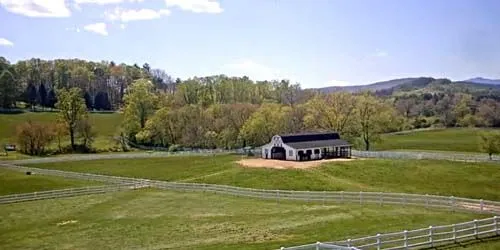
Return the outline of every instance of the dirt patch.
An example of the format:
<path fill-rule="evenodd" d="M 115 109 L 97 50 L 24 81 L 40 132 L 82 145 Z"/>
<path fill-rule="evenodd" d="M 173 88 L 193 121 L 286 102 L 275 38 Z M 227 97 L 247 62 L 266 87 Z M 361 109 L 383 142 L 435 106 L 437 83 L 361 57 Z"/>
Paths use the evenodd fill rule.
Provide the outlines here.
<path fill-rule="evenodd" d="M 306 169 L 319 166 L 324 163 L 330 162 L 341 161 L 351 161 L 356 160 L 355 158 L 347 159 L 342 158 L 336 159 L 315 160 L 313 161 L 304 161 L 300 162 L 296 161 L 287 161 L 267 159 L 257 158 L 252 159 L 244 159 L 237 161 L 237 163 L 246 167 L 264 168 L 285 169 Z"/>

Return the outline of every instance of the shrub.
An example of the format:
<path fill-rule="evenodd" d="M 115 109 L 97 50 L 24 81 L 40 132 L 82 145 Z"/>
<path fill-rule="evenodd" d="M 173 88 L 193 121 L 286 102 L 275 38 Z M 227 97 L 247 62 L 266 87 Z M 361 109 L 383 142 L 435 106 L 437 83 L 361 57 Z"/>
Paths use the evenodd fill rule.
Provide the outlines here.
<path fill-rule="evenodd" d="M 20 124 L 17 128 L 17 141 L 19 145 L 19 150 L 23 153 L 31 155 L 41 155 L 46 154 L 46 146 L 50 144 L 54 140 L 55 136 L 54 128 L 52 126 L 35 122 L 30 121 Z"/>
<path fill-rule="evenodd" d="M 172 145 L 168 148 L 169 153 L 170 152 L 175 152 L 180 151 L 180 146 L 176 144 L 174 144 Z"/>

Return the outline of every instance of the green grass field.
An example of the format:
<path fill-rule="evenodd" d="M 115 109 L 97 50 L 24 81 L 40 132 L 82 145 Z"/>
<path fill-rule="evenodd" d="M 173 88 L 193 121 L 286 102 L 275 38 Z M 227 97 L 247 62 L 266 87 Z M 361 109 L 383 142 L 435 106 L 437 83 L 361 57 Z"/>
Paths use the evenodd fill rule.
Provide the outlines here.
<path fill-rule="evenodd" d="M 14 114 L 0 114 L 0 144 L 9 143 L 16 143 L 16 126 L 29 120 L 49 123 L 50 122 L 55 122 L 57 118 L 57 113 L 53 112 L 26 112 L 28 113 Z M 118 113 L 105 114 L 97 113 L 89 113 L 89 118 L 94 126 L 94 129 L 97 133 L 97 137 L 94 146 L 97 148 L 107 148 L 112 145 L 111 138 L 113 136 L 120 125 L 122 120 L 122 115 Z M 65 144 L 69 144 L 69 138 L 64 141 Z"/>
<path fill-rule="evenodd" d="M 233 185 L 238 186 L 271 189 L 370 191 L 397 192 L 444 195 L 495 200 L 500 200 L 500 168 L 498 164 L 488 163 L 473 163 L 427 160 L 394 160 L 368 159 L 345 162 L 331 162 L 318 167 L 304 170 L 300 169 L 288 170 L 243 167 L 234 162 L 243 156 L 226 155 L 222 156 L 179 156 L 163 158 L 135 159 L 120 159 L 37 164 L 29 165 L 35 167 L 121 176 L 185 182 L 194 182 Z"/>
<path fill-rule="evenodd" d="M 449 128 L 447 129 L 440 129 L 424 131 L 407 132 L 399 134 L 390 134 L 382 136 L 382 141 L 374 145 L 374 150 L 421 150 L 444 151 L 471 152 L 480 152 L 480 142 L 479 133 L 487 131 L 491 129 L 467 128 Z"/>
<path fill-rule="evenodd" d="M 4 195 L 20 193 L 25 193 L 52 190 L 86 186 L 93 185 L 105 185 L 102 183 L 96 182 L 92 182 L 81 180 L 72 180 L 59 177 L 36 175 L 27 175 L 23 172 L 20 172 L 2 168 L 0 168 L 0 195 Z"/>
<path fill-rule="evenodd" d="M 483 215 L 463 213 L 452 213 L 442 210 L 426 210 L 422 208 L 367 205 L 310 204 L 298 202 L 277 202 L 211 194 L 174 192 L 151 190 L 139 190 L 116 193 L 1 205 L 0 214 L 0 248 L 5 249 L 202 249 L 275 249 L 280 247 L 321 241 L 338 240 L 406 229 L 426 227 L 430 225 L 457 223 L 487 216 Z"/>

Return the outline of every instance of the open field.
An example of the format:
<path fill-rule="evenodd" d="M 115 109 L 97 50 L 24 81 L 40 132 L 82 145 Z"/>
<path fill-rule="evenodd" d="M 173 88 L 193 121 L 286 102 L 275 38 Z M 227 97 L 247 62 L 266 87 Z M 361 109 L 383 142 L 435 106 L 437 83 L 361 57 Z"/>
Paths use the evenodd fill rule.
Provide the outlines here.
<path fill-rule="evenodd" d="M 447 129 L 440 129 L 423 131 L 407 132 L 399 134 L 388 134 L 382 136 L 382 141 L 374 144 L 374 150 L 422 150 L 445 151 L 468 152 L 480 152 L 480 142 L 479 133 L 491 130 L 492 129 L 468 128 L 449 128 Z"/>
<path fill-rule="evenodd" d="M 30 164 L 26 166 L 61 170 L 153 179 L 172 181 L 220 184 L 269 189 L 370 191 L 393 192 L 446 195 L 481 199 L 500 200 L 500 168 L 498 164 L 490 163 L 474 163 L 428 160 L 403 160 L 369 159 L 338 162 L 330 162 L 314 168 L 306 169 L 287 169 L 257 168 L 243 167 L 235 162 L 246 157 L 231 155 L 221 155 L 219 156 L 177 156 L 164 158 L 122 159 L 66 162 L 56 163 Z"/>
<path fill-rule="evenodd" d="M 88 186 L 93 185 L 103 185 L 102 183 L 96 182 L 92 182 L 81 180 L 73 180 L 67 179 L 60 177 L 46 176 L 36 175 L 27 175 L 23 172 L 19 172 L 7 169 L 0 168 L 0 195 L 34 192 L 67 188 Z"/>
<path fill-rule="evenodd" d="M 125 192 L 3 205 L 0 210 L 0 247 L 4 249 L 41 249 L 45 248 L 70 249 L 135 249 L 140 248 L 161 249 L 270 249 L 304 243 L 309 243 L 313 240 L 343 240 L 347 238 L 428 226 L 432 225 L 453 223 L 485 217 L 485 215 L 472 214 L 435 210 L 426 210 L 422 208 L 367 205 L 307 204 L 298 202 L 277 202 L 200 193 L 188 193 L 148 190 L 137 190 Z"/>
<path fill-rule="evenodd" d="M 0 144 L 9 143 L 16 143 L 16 126 L 24 122 L 29 120 L 43 122 L 55 122 L 57 118 L 57 113 L 53 112 L 26 112 L 28 113 L 14 114 L 0 114 Z M 97 131 L 97 137 L 94 146 L 98 148 L 106 148 L 111 145 L 110 140 L 113 135 L 114 135 L 122 120 L 122 115 L 118 113 L 103 114 L 99 113 L 89 113 L 89 118 L 94 126 L 94 130 Z M 69 138 L 63 142 L 69 145 Z"/>

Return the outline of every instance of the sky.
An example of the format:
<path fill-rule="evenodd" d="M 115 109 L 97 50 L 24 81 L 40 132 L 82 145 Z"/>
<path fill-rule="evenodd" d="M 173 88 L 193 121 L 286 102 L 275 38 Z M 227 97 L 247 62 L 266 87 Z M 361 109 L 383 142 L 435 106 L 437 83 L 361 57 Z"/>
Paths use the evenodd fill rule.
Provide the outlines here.
<path fill-rule="evenodd" d="M 184 79 L 191 77 L 224 74 L 231 76 L 248 76 L 255 80 L 289 79 L 306 87 L 321 87 L 335 85 L 359 85 L 397 78 L 426 76 L 461 80 L 477 77 L 500 79 L 500 1 L 496 0 L 269 0 L 0 0 L 0 55 L 12 62 L 36 57 L 44 59 L 77 58 L 95 61 L 110 61 L 141 65 L 147 62 L 153 68 L 163 69 L 172 76 Z"/>

